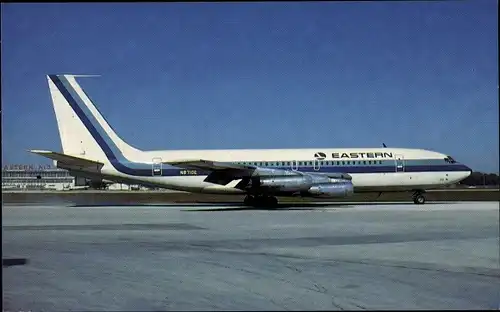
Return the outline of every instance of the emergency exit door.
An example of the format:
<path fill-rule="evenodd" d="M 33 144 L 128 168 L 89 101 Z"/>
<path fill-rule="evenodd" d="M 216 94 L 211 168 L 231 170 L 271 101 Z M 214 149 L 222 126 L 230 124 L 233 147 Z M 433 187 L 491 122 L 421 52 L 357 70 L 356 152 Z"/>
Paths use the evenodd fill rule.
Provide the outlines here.
<path fill-rule="evenodd" d="M 153 158 L 152 171 L 152 175 L 155 176 L 162 176 L 162 159 L 160 158 Z"/>
<path fill-rule="evenodd" d="M 316 159 L 314 159 L 313 164 L 313 169 L 316 171 L 320 170 L 321 165 L 320 160 Z"/>
<path fill-rule="evenodd" d="M 396 172 L 404 172 L 405 170 L 405 163 L 403 155 L 395 155 L 395 162 Z"/>

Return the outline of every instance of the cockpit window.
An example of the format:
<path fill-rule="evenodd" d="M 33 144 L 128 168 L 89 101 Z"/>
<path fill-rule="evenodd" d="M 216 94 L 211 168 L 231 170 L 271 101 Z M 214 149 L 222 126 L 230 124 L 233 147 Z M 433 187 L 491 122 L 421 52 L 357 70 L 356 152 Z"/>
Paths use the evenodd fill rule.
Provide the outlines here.
<path fill-rule="evenodd" d="M 456 163 L 456 162 L 451 156 L 447 156 L 445 159 L 446 162 L 452 163 Z"/>

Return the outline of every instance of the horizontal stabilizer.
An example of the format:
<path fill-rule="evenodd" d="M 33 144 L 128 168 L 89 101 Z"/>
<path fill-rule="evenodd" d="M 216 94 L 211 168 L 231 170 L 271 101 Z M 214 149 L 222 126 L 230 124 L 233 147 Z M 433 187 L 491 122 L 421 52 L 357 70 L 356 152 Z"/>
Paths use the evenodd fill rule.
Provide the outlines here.
<path fill-rule="evenodd" d="M 229 169 L 246 171 L 253 170 L 257 168 L 256 166 L 243 165 L 231 163 L 213 161 L 200 159 L 195 160 L 183 160 L 163 162 L 163 164 L 166 164 L 178 167 L 186 168 L 190 169 L 191 168 L 205 170 L 225 170 Z"/>
<path fill-rule="evenodd" d="M 82 167 L 96 167 L 100 169 L 104 164 L 103 163 L 78 157 L 68 155 L 60 153 L 50 151 L 38 150 L 30 150 L 31 153 L 34 153 L 48 158 L 71 166 Z"/>

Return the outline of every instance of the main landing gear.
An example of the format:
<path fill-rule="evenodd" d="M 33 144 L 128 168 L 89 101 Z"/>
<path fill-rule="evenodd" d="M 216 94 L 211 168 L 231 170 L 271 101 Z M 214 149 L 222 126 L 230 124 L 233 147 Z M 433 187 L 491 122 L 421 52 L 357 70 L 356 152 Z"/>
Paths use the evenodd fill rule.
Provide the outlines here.
<path fill-rule="evenodd" d="M 425 191 L 415 191 L 415 192 L 412 197 L 415 204 L 424 204 L 426 200 L 426 198 L 424 196 Z"/>
<path fill-rule="evenodd" d="M 244 204 L 249 206 L 258 207 L 266 207 L 273 208 L 277 206 L 278 205 L 278 201 L 276 197 L 259 195 L 260 196 L 247 195 L 244 200 Z"/>

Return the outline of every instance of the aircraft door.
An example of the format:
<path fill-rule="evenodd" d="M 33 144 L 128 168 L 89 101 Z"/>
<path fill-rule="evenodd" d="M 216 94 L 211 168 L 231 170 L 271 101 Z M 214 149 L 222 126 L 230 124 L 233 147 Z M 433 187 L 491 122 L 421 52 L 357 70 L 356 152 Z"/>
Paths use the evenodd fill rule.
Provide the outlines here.
<path fill-rule="evenodd" d="M 162 176 L 162 159 L 157 157 L 158 158 L 153 158 L 152 171 L 152 175 L 155 176 Z"/>
<path fill-rule="evenodd" d="M 295 160 L 291 162 L 291 170 L 296 171 L 298 170 L 298 162 L 299 161 Z"/>
<path fill-rule="evenodd" d="M 404 159 L 403 155 L 397 155 L 396 153 L 395 158 L 395 162 L 396 172 L 404 172 L 405 170 L 404 165 L 405 167 Z"/>

